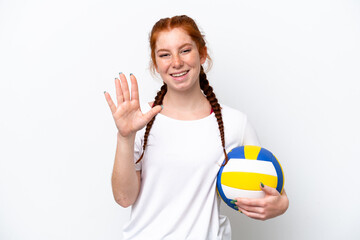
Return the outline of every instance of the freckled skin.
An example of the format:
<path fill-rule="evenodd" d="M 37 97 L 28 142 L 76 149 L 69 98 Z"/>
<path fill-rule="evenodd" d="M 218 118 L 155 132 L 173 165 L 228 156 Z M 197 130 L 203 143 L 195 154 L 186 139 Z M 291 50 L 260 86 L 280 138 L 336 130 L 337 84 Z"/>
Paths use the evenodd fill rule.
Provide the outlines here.
<path fill-rule="evenodd" d="M 164 31 L 160 33 L 156 43 L 155 53 L 156 65 L 156 70 L 160 75 L 163 80 L 168 86 L 168 91 L 192 91 L 194 88 L 199 89 L 199 76 L 201 64 L 205 63 L 206 59 L 206 56 L 200 56 L 196 44 L 186 32 L 179 28 L 175 28 L 169 31 Z M 171 74 L 180 73 L 185 71 L 188 71 L 186 75 L 179 77 L 172 76 Z"/>

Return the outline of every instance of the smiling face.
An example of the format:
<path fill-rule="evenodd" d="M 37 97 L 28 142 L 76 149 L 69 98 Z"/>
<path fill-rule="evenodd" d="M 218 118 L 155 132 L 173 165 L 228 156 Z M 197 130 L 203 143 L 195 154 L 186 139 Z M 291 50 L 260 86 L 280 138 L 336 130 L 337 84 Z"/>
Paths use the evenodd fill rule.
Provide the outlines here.
<path fill-rule="evenodd" d="M 206 48 L 204 56 L 200 56 L 199 51 L 196 44 L 186 32 L 180 28 L 175 28 L 171 30 L 159 32 L 155 47 L 155 66 L 156 70 L 167 85 L 169 90 L 182 91 L 190 90 L 196 88 L 200 89 L 199 82 L 199 77 L 201 64 L 205 63 L 206 59 Z"/>

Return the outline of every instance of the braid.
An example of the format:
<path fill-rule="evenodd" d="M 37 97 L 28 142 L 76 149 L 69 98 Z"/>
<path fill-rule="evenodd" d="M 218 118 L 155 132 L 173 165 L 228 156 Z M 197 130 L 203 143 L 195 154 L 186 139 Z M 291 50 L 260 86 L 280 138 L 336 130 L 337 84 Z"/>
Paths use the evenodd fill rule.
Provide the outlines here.
<path fill-rule="evenodd" d="M 211 106 L 215 114 L 215 116 L 217 120 L 222 142 L 223 150 L 225 157 L 225 161 L 224 165 L 226 165 L 228 161 L 228 157 L 225 148 L 225 143 L 224 128 L 220 104 L 219 104 L 212 87 L 209 84 L 209 82 L 202 66 L 201 65 L 200 76 L 200 87 L 205 95 Z"/>
<path fill-rule="evenodd" d="M 147 124 L 145 132 L 144 137 L 143 151 L 140 157 L 137 161 L 136 163 L 140 162 L 144 155 L 145 150 L 147 143 L 148 137 L 152 126 L 154 122 L 156 116 L 154 116 L 151 121 Z M 164 83 L 160 90 L 158 91 L 154 102 L 152 107 L 159 105 L 162 105 L 163 101 L 163 99 L 167 91 L 167 85 Z"/>

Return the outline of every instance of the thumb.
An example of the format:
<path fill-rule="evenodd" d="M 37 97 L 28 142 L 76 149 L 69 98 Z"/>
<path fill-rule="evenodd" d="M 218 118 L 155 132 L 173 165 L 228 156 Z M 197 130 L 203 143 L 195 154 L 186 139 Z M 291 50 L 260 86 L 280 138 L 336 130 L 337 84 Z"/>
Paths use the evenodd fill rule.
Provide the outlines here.
<path fill-rule="evenodd" d="M 150 122 L 152 118 L 160 112 L 163 108 L 163 106 L 161 105 L 157 105 L 155 106 L 150 110 L 146 113 L 145 112 L 144 116 L 147 122 Z"/>
<path fill-rule="evenodd" d="M 263 192 L 267 195 L 271 195 L 275 196 L 280 195 L 278 191 L 276 189 L 263 184 L 264 183 L 260 183 L 260 187 Z"/>

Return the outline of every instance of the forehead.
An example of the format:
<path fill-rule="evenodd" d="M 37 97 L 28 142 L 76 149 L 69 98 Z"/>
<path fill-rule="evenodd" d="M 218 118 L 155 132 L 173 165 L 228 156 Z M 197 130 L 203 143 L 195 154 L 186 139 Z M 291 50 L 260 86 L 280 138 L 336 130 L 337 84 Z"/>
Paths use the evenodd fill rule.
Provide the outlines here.
<path fill-rule="evenodd" d="M 156 41 L 156 45 L 155 50 L 164 49 L 169 50 L 183 46 L 184 44 L 188 44 L 195 45 L 194 41 L 191 38 L 183 29 L 179 28 L 175 28 L 169 31 L 164 31 L 160 32 Z"/>

